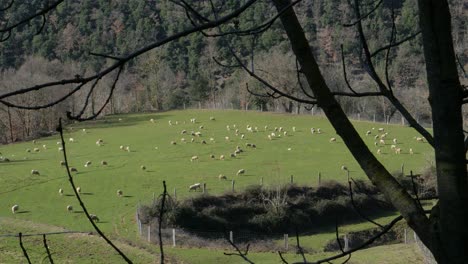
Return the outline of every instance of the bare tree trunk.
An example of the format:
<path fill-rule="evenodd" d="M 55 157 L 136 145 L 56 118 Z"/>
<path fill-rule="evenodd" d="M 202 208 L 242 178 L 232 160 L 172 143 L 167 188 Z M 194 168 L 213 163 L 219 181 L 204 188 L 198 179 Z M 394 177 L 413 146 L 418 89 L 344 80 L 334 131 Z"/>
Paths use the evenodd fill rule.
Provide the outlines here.
<path fill-rule="evenodd" d="M 441 248 L 437 249 L 444 259 L 438 259 L 439 263 L 465 263 L 468 259 L 468 183 L 465 157 L 462 112 L 463 91 L 459 81 L 455 56 L 453 47 L 451 29 L 451 18 L 448 4 L 446 0 L 418 0 L 419 7 L 420 27 L 422 31 L 427 77 L 429 88 L 429 100 L 432 110 L 434 141 L 439 201 L 435 212 L 431 217 L 434 233 L 434 243 Z"/>
<path fill-rule="evenodd" d="M 319 108 L 321 108 L 352 154 L 371 181 L 383 192 L 386 197 L 399 211 L 408 223 L 416 232 L 426 246 L 431 246 L 430 224 L 429 220 L 416 202 L 376 158 L 371 152 L 361 138 L 332 94 L 323 77 L 319 69 L 303 30 L 292 8 L 289 8 L 280 18 L 289 39 L 293 50 L 300 64 L 302 71 L 305 75 L 309 85 L 317 99 Z M 286 7 L 292 1 L 288 0 L 272 0 L 278 11 Z"/>

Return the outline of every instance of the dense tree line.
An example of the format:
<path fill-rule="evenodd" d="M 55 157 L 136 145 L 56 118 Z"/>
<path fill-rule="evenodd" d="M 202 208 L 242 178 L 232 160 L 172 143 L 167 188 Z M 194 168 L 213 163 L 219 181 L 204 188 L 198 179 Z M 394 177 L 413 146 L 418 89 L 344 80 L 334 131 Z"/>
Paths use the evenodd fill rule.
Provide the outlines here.
<path fill-rule="evenodd" d="M 307 112 L 300 104 L 283 98 L 275 100 L 251 95 L 246 90 L 247 84 L 253 92 L 262 90 L 261 85 L 238 68 L 222 67 L 214 62 L 213 57 L 226 65 L 234 62 L 228 47 L 233 44 L 241 55 L 249 58 L 254 56 L 256 68 L 263 70 L 270 81 L 290 92 L 300 90 L 296 78 L 295 60 L 290 51 L 286 36 L 282 33 L 280 23 L 274 23 L 268 30 L 244 37 L 232 35 L 221 38 L 206 38 L 200 33 L 168 43 L 163 48 L 130 62 L 110 106 L 106 109 L 105 114 L 113 113 L 163 110 L 197 106 L 219 108 L 251 109 L 292 112 Z M 127 54 L 137 47 L 166 37 L 191 26 L 183 9 L 175 6 L 169 1 L 142 1 L 132 0 L 124 1 L 85 0 L 65 2 L 47 16 L 47 22 L 41 32 L 36 35 L 43 21 L 39 19 L 17 28 L 8 41 L 0 43 L 0 90 L 13 89 L 12 83 L 36 83 L 41 80 L 57 80 L 69 73 L 79 76 L 95 72 L 107 63 L 102 57 L 94 56 L 90 52 L 117 56 Z M 373 84 L 364 77 L 364 70 L 359 65 L 361 49 L 355 31 L 342 25 L 351 21 L 352 17 L 348 4 L 344 1 L 333 0 L 329 1 L 303 1 L 295 8 L 312 46 L 321 48 L 314 51 L 319 63 L 325 68 L 324 74 L 335 90 L 346 90 L 342 71 L 340 47 L 342 43 L 351 84 L 360 82 L 357 90 L 368 90 Z M 425 77 L 420 35 L 393 50 L 391 54 L 390 74 L 396 93 L 419 120 L 429 123 L 430 114 L 424 82 Z M 39 113 L 31 113 L 25 110 L 10 110 L 0 105 L 0 140 L 4 142 L 32 137 L 38 133 L 50 130 L 52 122 L 68 108 L 72 111 L 83 102 L 77 93 L 71 100 Z M 339 98 L 344 110 L 350 115 L 360 113 L 362 118 L 384 121 L 399 118 L 394 107 L 382 98 L 371 98 L 364 100 Z M 391 27 L 390 10 L 391 1 L 386 0 L 379 9 L 368 17 L 364 25 L 370 41 L 369 46 L 373 51 L 388 41 Z M 416 0 L 397 0 L 396 4 L 397 40 L 418 32 L 417 5 Z M 266 3 L 259 3 L 247 11 L 237 20 L 223 27 L 230 29 L 254 27 L 266 21 L 277 13 Z M 452 0 L 454 38 L 461 63 L 468 61 L 465 49 L 467 36 L 463 13 L 463 0 Z M 14 10 L 0 13 L 0 20 L 8 18 L 13 21 L 32 13 L 43 5 L 43 1 L 35 0 L 23 5 L 14 5 Z M 208 15 L 211 11 L 208 1 L 193 1 L 194 5 Z M 225 10 L 235 9 L 240 5 L 239 1 L 224 1 Z M 376 6 L 373 0 L 364 5 L 363 13 L 368 12 Z M 40 77 L 36 74 L 28 76 L 30 67 L 43 69 Z M 96 93 L 92 98 L 93 105 L 104 100 L 104 96 Z M 376 56 L 382 67 L 378 70 L 383 71 L 385 54 L 381 53 Z M 51 98 L 38 96 L 33 99 L 46 101 Z M 295 96 L 302 96 L 299 91 Z"/>

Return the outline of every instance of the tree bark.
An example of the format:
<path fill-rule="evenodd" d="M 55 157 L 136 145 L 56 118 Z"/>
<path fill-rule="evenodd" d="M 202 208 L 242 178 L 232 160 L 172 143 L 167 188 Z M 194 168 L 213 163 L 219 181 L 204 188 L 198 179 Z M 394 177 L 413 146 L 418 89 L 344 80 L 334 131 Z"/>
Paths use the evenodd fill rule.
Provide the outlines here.
<path fill-rule="evenodd" d="M 451 31 L 451 18 L 448 4 L 446 0 L 418 0 L 419 8 L 420 25 L 422 32 L 424 52 L 429 90 L 429 100 L 432 110 L 435 155 L 437 172 L 438 193 L 439 197 L 438 210 L 431 218 L 431 222 L 433 222 L 434 242 L 440 246 L 438 254 L 442 254 L 443 258 L 438 263 L 466 263 L 468 259 L 468 183 L 464 143 L 462 109 L 463 91 L 459 81 Z"/>
<path fill-rule="evenodd" d="M 352 154 L 371 181 L 376 185 L 407 221 L 408 225 L 412 227 L 426 246 L 431 249 L 430 221 L 418 206 L 416 202 L 376 158 L 371 152 L 361 138 L 347 117 L 339 104 L 332 94 L 323 77 L 320 71 L 313 55 L 312 50 L 293 9 L 291 8 L 280 17 L 280 19 L 290 41 L 290 44 L 310 87 L 318 102 L 318 106 L 322 108 L 325 114 Z M 288 0 L 272 0 L 278 11 L 286 7 L 292 1 Z"/>

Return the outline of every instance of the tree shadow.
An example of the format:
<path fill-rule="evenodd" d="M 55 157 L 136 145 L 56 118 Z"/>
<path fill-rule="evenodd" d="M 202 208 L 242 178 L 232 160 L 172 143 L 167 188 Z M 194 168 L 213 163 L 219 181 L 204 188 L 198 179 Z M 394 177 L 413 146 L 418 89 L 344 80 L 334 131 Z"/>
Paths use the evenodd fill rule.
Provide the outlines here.
<path fill-rule="evenodd" d="M 84 211 L 73 211 L 73 213 L 84 213 Z"/>
<path fill-rule="evenodd" d="M 83 192 L 80 194 L 85 195 L 93 195 L 93 193 L 89 192 Z"/>
<path fill-rule="evenodd" d="M 123 195 L 122 197 L 127 198 L 131 198 L 135 196 L 130 195 Z"/>
<path fill-rule="evenodd" d="M 30 211 L 26 210 L 21 211 L 15 212 L 18 214 L 30 213 Z"/>

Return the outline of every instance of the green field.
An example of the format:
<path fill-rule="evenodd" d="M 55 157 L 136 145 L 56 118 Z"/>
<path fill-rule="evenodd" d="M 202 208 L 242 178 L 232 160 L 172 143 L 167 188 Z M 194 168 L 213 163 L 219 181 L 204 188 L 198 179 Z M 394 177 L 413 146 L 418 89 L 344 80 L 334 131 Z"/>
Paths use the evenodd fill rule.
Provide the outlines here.
<path fill-rule="evenodd" d="M 321 172 L 322 180 L 335 180 L 343 182 L 347 179 L 340 166 L 347 165 L 353 178 L 365 178 L 365 176 L 327 120 L 321 117 L 237 111 L 186 110 L 151 114 L 109 116 L 98 121 L 69 125 L 66 130 L 66 146 L 70 165 L 79 169 L 74 177 L 77 186 L 81 187 L 82 197 L 91 213 L 97 214 L 101 220 L 100 227 L 106 232 L 125 238 L 136 239 L 135 211 L 138 203 L 146 203 L 162 192 L 162 180 L 166 181 L 170 194 L 176 187 L 178 199 L 200 194 L 188 191 L 188 185 L 199 182 L 206 183 L 208 193 L 214 194 L 230 191 L 234 179 L 236 191 L 252 184 L 259 184 L 262 178 L 265 185 L 276 186 L 288 183 L 292 174 L 297 185 L 316 185 L 318 181 L 317 174 Z M 58 150 L 58 135 L 37 140 L 36 144 L 29 142 L 0 146 L 0 153 L 12 161 L 0 163 L 0 216 L 60 226 L 70 230 L 90 230 L 70 187 L 64 168 L 60 164 L 64 154 Z M 419 136 L 412 128 L 393 125 L 385 125 L 368 122 L 355 122 L 354 125 L 374 154 L 379 147 L 382 152 L 378 157 L 391 172 L 399 171 L 403 163 L 406 171 L 412 170 L 418 174 L 430 159 L 430 146 L 426 143 L 417 142 L 414 137 Z M 374 137 L 381 126 L 388 134 L 385 146 L 374 147 Z M 281 127 L 289 133 L 269 140 L 267 135 L 273 132 L 275 127 Z M 390 148 L 392 138 L 396 138 L 403 154 L 397 155 Z M 234 158 L 228 156 L 233 152 L 238 145 L 245 151 Z M 10 207 L 15 204 L 20 205 L 20 213 L 12 215 Z M 199 131 L 203 134 L 192 141 L 191 131 Z M 258 132 L 247 132 L 246 125 L 258 128 Z M 69 213 L 65 208 L 71 204 L 77 212 Z M 312 127 L 321 129 L 321 134 L 309 132 Z M 245 175 L 235 176 L 238 169 L 245 169 Z M 229 180 L 218 180 L 219 173 L 226 175 Z M 119 146 L 130 146 L 130 152 L 120 150 Z M 124 197 L 118 197 L 115 192 L 119 189 L 124 192 Z M 254 143 L 258 148 L 247 148 L 245 143 Z M 32 169 L 40 171 L 40 175 L 31 175 Z M 101 146 L 95 145 L 99 138 L 105 143 Z M 87 161 L 92 161 L 91 167 L 83 167 Z M 364 136 L 367 130 L 373 131 L 371 136 Z M 199 156 L 198 160 L 191 162 L 191 156 Z M 107 167 L 100 164 L 101 160 L 108 161 Z M 61 197 L 58 192 L 59 188 L 65 189 Z M 413 149 L 413 156 L 408 153 L 409 147 Z M 190 122 L 190 118 L 196 118 L 196 124 Z M 328 142 L 333 137 L 337 138 L 336 142 Z M 226 156 L 225 160 L 219 160 L 220 155 Z M 184 129 L 190 134 L 180 134 Z M 34 152 L 33 148 L 39 148 L 40 152 Z M 186 143 L 181 142 L 181 138 L 186 138 Z M 69 142 L 68 138 L 73 138 L 75 142 Z M 235 128 L 240 131 L 236 137 Z M 211 153 L 215 155 L 215 159 L 210 158 Z M 140 169 L 143 164 L 147 170 Z M 225 126 L 230 125 L 230 132 Z M 201 144 L 202 139 L 208 144 Z"/>

